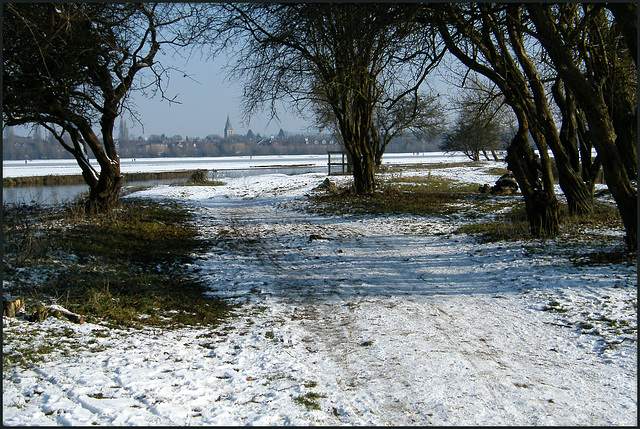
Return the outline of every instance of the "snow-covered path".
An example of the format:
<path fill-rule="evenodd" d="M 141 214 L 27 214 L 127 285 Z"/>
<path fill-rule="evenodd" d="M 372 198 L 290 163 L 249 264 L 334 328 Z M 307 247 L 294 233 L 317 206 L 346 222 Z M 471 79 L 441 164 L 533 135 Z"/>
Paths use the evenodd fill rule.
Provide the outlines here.
<path fill-rule="evenodd" d="M 575 266 L 540 243 L 537 253 L 521 243 L 476 244 L 471 237 L 453 234 L 454 220 L 408 216 L 343 218 L 317 216 L 294 210 L 297 201 L 324 179 L 317 174 L 295 176 L 275 175 L 232 179 L 223 187 L 158 187 L 141 193 L 147 196 L 179 199 L 196 210 L 202 236 L 217 243 L 193 266 L 210 285 L 211 293 L 245 303 L 233 329 L 182 329 L 166 331 L 110 331 L 98 326 L 75 326 L 79 340 L 89 342 L 99 330 L 99 349 L 79 352 L 4 378 L 4 424 L 213 425 L 310 425 L 633 425 L 637 419 L 637 334 L 580 334 L 573 322 L 605 316 L 636 325 L 636 268 L 622 265 Z M 553 301 L 567 312 L 541 311 Z M 47 319 L 53 330 L 65 322 Z"/>
<path fill-rule="evenodd" d="M 208 224 L 232 229 L 231 248 L 222 253 L 220 263 L 212 263 L 215 253 L 205 258 L 213 269 L 211 284 L 230 284 L 220 277 L 229 268 L 233 277 L 244 280 L 231 285 L 232 293 L 247 292 L 261 294 L 274 319 L 287 320 L 286 329 L 274 329 L 274 337 L 289 338 L 293 336 L 328 369 L 322 371 L 334 375 L 326 401 L 340 414 L 362 417 L 363 422 L 377 424 L 589 424 L 611 415 L 617 392 L 600 389 L 572 394 L 571 381 L 594 378 L 590 373 L 607 374 L 607 363 L 598 366 L 598 358 L 576 373 L 575 362 L 585 351 L 569 340 L 526 299 L 527 279 L 549 270 L 548 261 L 533 261 L 525 256 L 521 245 L 476 245 L 469 238 L 451 237 L 448 225 L 407 217 L 354 220 L 320 218 L 280 209 L 276 201 L 269 204 L 258 195 L 245 195 L 242 200 L 216 199 L 210 210 L 212 217 Z M 562 285 L 568 273 L 561 272 L 549 283 Z M 608 396 L 599 409 L 583 409 L 585 402 L 598 403 Z M 632 399 L 625 406 L 635 408 Z"/>

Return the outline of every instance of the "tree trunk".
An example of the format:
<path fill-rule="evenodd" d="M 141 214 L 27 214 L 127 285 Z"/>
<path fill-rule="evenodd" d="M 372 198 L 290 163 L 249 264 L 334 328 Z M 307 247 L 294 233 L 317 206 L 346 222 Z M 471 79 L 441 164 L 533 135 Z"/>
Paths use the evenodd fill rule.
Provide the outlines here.
<path fill-rule="evenodd" d="M 528 139 L 530 127 L 527 118 L 536 119 L 535 115 L 527 115 L 527 109 L 535 111 L 530 100 L 531 96 L 527 83 L 509 53 L 504 37 L 491 38 L 489 32 L 475 33 L 472 25 L 454 10 L 438 23 L 439 30 L 449 50 L 464 64 L 473 70 L 482 74 L 494 82 L 501 89 L 506 101 L 512 108 L 518 119 L 519 129 L 508 150 L 507 161 L 510 169 L 513 173 L 523 194 L 532 235 L 536 237 L 555 237 L 559 232 L 557 200 L 554 193 L 548 153 L 544 140 L 536 140 L 541 156 L 540 166 L 537 161 Z M 491 65 L 490 67 L 481 64 L 473 57 L 469 56 L 462 51 L 449 32 L 448 25 L 452 23 L 473 43 Z M 542 171 L 543 183 L 539 180 L 538 171 Z M 502 34 L 503 29 L 495 29 L 495 34 Z M 485 20 L 486 27 L 491 27 L 491 23 Z"/>
<path fill-rule="evenodd" d="M 607 184 L 617 204 L 627 234 L 625 240 L 629 251 L 637 251 L 637 190 L 632 186 L 619 150 L 616 146 L 616 136 L 607 106 L 599 93 L 580 71 L 557 32 L 547 10 L 548 6 L 534 5 L 528 7 L 532 19 L 540 35 L 539 40 L 548 53 L 559 73 L 575 97 L 577 103 L 583 108 L 594 144 L 601 160 Z"/>
<path fill-rule="evenodd" d="M 565 151 L 561 157 L 556 157 L 556 166 L 559 159 L 566 159 L 566 169 L 559 170 L 562 180 L 561 186 L 567 198 L 569 214 L 593 214 L 593 204 L 594 184 L 589 173 L 591 165 L 591 149 L 581 150 L 579 139 L 579 126 L 577 109 L 573 95 L 565 90 L 566 96 L 561 92 L 562 80 L 558 77 L 552 88 L 553 96 L 562 113 L 562 124 L 559 139 L 561 146 Z M 586 157 L 581 163 L 581 156 Z"/>
<path fill-rule="evenodd" d="M 571 143 L 570 139 L 577 130 L 573 126 L 568 106 L 564 106 L 560 98 L 559 85 L 553 91 L 559 106 L 563 112 L 562 132 L 558 133 L 553 116 L 549 108 L 549 102 L 542 81 L 541 77 L 526 51 L 521 30 L 514 25 L 513 21 L 508 21 L 509 34 L 511 43 L 526 76 L 533 95 L 533 100 L 527 99 L 523 101 L 530 105 L 528 112 L 532 133 L 539 147 L 543 165 L 550 164 L 547 158 L 547 146 L 551 148 L 555 159 L 559 183 L 567 199 L 570 213 L 581 214 L 588 214 L 593 212 L 593 196 L 589 191 L 588 185 L 583 182 L 579 172 L 579 165 L 576 159 L 571 158 L 572 151 L 566 149 Z M 519 16 L 521 6 L 515 5 L 508 5 L 513 17 Z M 568 139 L 565 141 L 560 141 L 563 137 Z"/>
<path fill-rule="evenodd" d="M 102 142 L 94 133 L 89 122 L 84 120 L 78 122 L 78 129 L 82 137 L 93 153 L 100 167 L 100 173 L 96 180 L 95 178 L 88 183 L 90 188 L 89 198 L 85 206 L 88 213 L 105 213 L 110 211 L 116 207 L 119 195 L 122 185 L 122 178 L 120 168 L 120 160 L 116 152 L 115 145 L 113 139 L 113 125 L 116 116 L 104 114 L 101 120 L 102 132 Z"/>
<path fill-rule="evenodd" d="M 544 189 L 538 178 L 538 167 L 533 150 L 529 147 L 528 130 L 522 126 L 514 137 L 507 151 L 507 159 L 508 167 L 514 174 L 525 200 L 526 210 L 532 236 L 539 238 L 554 237 L 558 235 L 559 231 L 558 203 L 554 193 Z"/>
<path fill-rule="evenodd" d="M 559 233 L 558 206 L 558 201 L 554 195 L 539 189 L 534 189 L 532 195 L 532 200 L 527 209 L 532 235 L 536 237 L 556 237 Z"/>
<path fill-rule="evenodd" d="M 120 164 L 118 162 L 101 168 L 99 178 L 95 186 L 90 187 L 90 192 L 89 199 L 86 204 L 86 208 L 89 213 L 104 213 L 110 211 L 116 207 L 122 186 L 122 176 L 120 173 Z"/>
<path fill-rule="evenodd" d="M 375 178 L 376 165 L 374 156 L 366 156 L 366 154 L 358 157 L 352 157 L 353 163 L 354 191 L 359 195 L 372 194 L 376 187 Z"/>
<path fill-rule="evenodd" d="M 634 105 L 625 100 L 624 94 L 618 93 L 611 98 L 619 101 L 614 101 L 614 105 L 611 113 L 613 126 L 616 133 L 616 137 L 615 144 L 621 156 L 629 178 L 637 178 L 637 159 L 638 161 L 637 146 L 638 142 L 637 137 L 637 111 Z"/>
<path fill-rule="evenodd" d="M 358 111 L 353 105 L 346 109 L 337 109 L 336 114 L 340 131 L 342 135 L 344 148 L 351 163 L 354 182 L 354 191 L 359 195 L 364 195 L 372 193 L 375 189 L 376 185 L 375 181 L 376 161 L 376 142 L 371 139 L 370 127 L 372 123 L 371 118 L 371 112 L 366 109 L 360 109 L 360 111 L 365 111 L 366 115 L 346 115 L 342 112 L 349 111 Z M 343 101 L 343 106 L 349 106 L 349 101 Z M 368 103 L 362 102 L 360 105 L 365 105 Z"/>

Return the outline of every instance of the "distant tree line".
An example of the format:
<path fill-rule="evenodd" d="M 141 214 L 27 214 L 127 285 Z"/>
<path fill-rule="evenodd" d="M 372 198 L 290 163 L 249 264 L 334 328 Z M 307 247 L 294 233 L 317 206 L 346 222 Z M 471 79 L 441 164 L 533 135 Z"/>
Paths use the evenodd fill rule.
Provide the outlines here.
<path fill-rule="evenodd" d="M 10 160 L 52 159 L 73 159 L 73 155 L 56 142 L 54 137 L 51 135 L 46 139 L 38 132 L 25 137 L 16 135 L 11 127 L 6 127 L 4 130 L 2 144 L 2 153 L 3 159 Z"/>
<path fill-rule="evenodd" d="M 126 135 L 123 131 L 115 143 L 120 158 L 171 157 L 207 157 L 230 156 L 287 155 L 325 154 L 329 151 L 342 150 L 335 136 L 315 135 L 285 135 L 281 133 L 277 137 L 263 137 L 250 131 L 245 136 L 239 135 L 223 138 L 217 135 L 210 135 L 204 138 L 192 137 L 153 135 L 146 139 L 140 138 L 122 138 Z M 55 159 L 71 159 L 74 157 L 60 145 L 55 143 L 53 135 L 46 139 L 33 135 L 24 137 L 15 135 L 10 127 L 5 129 L 3 144 L 3 159 L 12 160 Z M 440 136 L 436 136 L 432 139 L 421 139 L 410 133 L 397 135 L 389 144 L 387 152 L 405 153 L 409 152 L 414 153 L 440 150 Z"/>

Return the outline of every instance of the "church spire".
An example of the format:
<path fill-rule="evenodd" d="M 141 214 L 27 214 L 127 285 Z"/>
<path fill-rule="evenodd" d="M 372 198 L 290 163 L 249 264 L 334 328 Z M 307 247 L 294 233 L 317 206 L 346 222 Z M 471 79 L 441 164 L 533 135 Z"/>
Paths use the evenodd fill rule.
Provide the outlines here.
<path fill-rule="evenodd" d="M 228 114 L 224 130 L 224 136 L 225 138 L 229 137 L 233 135 L 233 129 L 231 125 L 229 116 Z"/>

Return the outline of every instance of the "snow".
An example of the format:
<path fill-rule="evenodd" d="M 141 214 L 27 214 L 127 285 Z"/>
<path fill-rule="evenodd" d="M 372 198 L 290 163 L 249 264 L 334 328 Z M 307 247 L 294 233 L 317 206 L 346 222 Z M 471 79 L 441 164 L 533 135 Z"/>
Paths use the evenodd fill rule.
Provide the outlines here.
<path fill-rule="evenodd" d="M 271 155 L 267 156 L 204 157 L 156 158 L 121 158 L 120 163 L 122 173 L 157 172 L 192 170 L 198 169 L 213 170 L 253 169 L 277 166 L 306 166 L 327 167 L 328 155 Z M 48 175 L 75 175 L 80 174 L 80 170 L 75 160 L 31 160 L 27 162 L 20 160 L 3 160 L 2 174 L 4 178 Z M 422 154 L 390 153 L 383 156 L 383 164 L 409 164 L 432 163 L 464 162 L 469 160 L 462 154 L 451 155 L 440 152 L 427 152 Z M 94 165 L 98 161 L 92 160 Z"/>
<path fill-rule="evenodd" d="M 200 257 L 194 267 L 210 285 L 210 293 L 244 304 L 231 326 L 212 328 L 122 330 L 89 323 L 80 325 L 52 317 L 37 325 L 13 319 L 4 330 L 32 336 L 34 345 L 47 344 L 62 330 L 73 330 L 73 339 L 30 368 L 3 368 L 3 424 L 8 425 L 478 425 L 634 425 L 637 421 L 637 267 L 624 264 L 574 265 L 568 257 L 603 250 L 622 249 L 623 231 L 603 231 L 608 240 L 607 249 L 598 241 L 586 241 L 568 250 L 562 239 L 478 244 L 472 237 L 453 233 L 459 221 L 454 218 L 407 216 L 319 216 L 298 209 L 326 176 L 313 173 L 296 175 L 272 174 L 228 179 L 223 187 L 158 186 L 132 195 L 180 201 L 195 210 L 202 237 L 218 237 L 218 244 Z M 498 176 L 487 172 L 497 163 L 482 163 L 478 168 L 430 170 L 436 174 L 481 184 L 495 182 Z M 337 175 L 330 180 L 344 184 L 351 178 Z M 305 407 L 301 397 L 318 406 Z"/>

